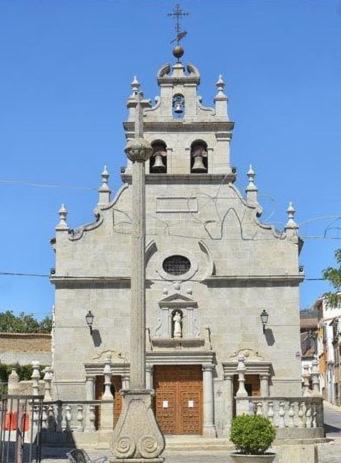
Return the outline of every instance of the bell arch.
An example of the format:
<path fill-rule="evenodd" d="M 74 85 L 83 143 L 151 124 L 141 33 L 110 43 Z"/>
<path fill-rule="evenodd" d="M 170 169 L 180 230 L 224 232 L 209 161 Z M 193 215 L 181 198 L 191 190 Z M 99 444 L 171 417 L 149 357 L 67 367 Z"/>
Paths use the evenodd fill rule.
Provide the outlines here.
<path fill-rule="evenodd" d="M 150 160 L 149 169 L 150 173 L 167 173 L 167 147 L 166 143 L 162 140 L 156 140 L 151 143 L 153 152 Z"/>
<path fill-rule="evenodd" d="M 196 140 L 192 142 L 190 152 L 190 161 L 191 173 L 208 173 L 208 150 L 207 143 L 202 140 Z"/>

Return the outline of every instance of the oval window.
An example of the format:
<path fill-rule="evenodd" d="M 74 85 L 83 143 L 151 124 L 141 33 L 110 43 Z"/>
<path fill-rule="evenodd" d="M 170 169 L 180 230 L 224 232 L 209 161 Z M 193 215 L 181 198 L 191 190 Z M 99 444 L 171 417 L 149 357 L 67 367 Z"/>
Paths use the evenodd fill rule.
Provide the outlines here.
<path fill-rule="evenodd" d="M 190 270 L 191 264 L 188 258 L 185 257 L 180 255 L 174 255 L 167 258 L 163 261 L 163 268 L 166 273 L 173 275 L 182 275 L 186 273 Z"/>

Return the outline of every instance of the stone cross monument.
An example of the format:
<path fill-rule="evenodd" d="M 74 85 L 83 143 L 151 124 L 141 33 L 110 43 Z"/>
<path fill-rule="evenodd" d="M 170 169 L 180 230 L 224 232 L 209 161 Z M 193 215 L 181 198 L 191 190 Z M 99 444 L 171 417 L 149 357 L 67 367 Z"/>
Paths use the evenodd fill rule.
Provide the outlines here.
<path fill-rule="evenodd" d="M 123 391 L 123 409 L 114 430 L 113 439 L 113 451 L 117 461 L 132 462 L 162 462 L 163 458 L 159 457 L 165 446 L 164 438 L 157 424 L 152 408 L 152 391 L 146 389 L 145 370 L 145 236 L 145 164 L 153 152 L 150 143 L 143 138 L 143 107 L 147 102 L 142 99 L 142 95 L 137 84 L 134 79 L 135 137 L 127 143 L 125 151 L 132 164 L 132 227 L 131 250 L 131 302 L 130 325 L 130 388 Z"/>

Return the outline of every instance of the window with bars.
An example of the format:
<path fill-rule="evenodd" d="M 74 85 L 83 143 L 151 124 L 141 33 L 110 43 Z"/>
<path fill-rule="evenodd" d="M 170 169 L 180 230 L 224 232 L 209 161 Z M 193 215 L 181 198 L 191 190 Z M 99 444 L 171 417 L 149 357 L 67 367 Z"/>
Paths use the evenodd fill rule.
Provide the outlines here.
<path fill-rule="evenodd" d="M 163 267 L 164 271 L 172 275 L 182 275 L 186 273 L 190 270 L 191 264 L 188 258 L 185 257 L 180 255 L 174 255 L 165 259 L 163 263 Z"/>

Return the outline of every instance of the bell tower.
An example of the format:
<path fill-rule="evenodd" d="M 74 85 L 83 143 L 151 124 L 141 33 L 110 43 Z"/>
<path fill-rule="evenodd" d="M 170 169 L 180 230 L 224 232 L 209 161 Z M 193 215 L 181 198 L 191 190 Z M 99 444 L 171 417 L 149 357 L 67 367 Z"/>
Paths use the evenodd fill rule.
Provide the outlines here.
<path fill-rule="evenodd" d="M 144 127 L 144 136 L 152 144 L 153 152 L 150 160 L 146 165 L 147 182 L 159 183 L 170 182 L 170 176 L 186 178 L 194 176 L 199 177 L 205 177 L 205 182 L 221 182 L 223 177 L 228 182 L 235 181 L 235 175 L 230 163 L 230 144 L 234 123 L 229 119 L 228 110 L 228 99 L 224 91 L 225 84 L 221 74 L 216 84 L 217 91 L 212 107 L 207 107 L 202 104 L 202 100 L 198 93 L 198 88 L 200 84 L 200 73 L 196 66 L 189 64 L 185 65 L 181 60 L 185 50 L 177 44 L 172 51 L 177 61 L 173 64 L 164 64 L 157 73 L 157 80 L 160 92 L 153 105 L 150 100 L 143 99 L 144 113 L 143 121 Z M 135 76 L 131 85 L 133 91 L 127 102 L 128 112 L 128 118 L 124 124 L 125 136 L 128 141 L 134 137 L 134 128 L 135 108 L 133 102 L 133 94 L 139 90 L 140 85 Z M 128 160 L 128 164 L 122 175 L 123 181 L 128 181 L 131 174 L 131 166 Z"/>

